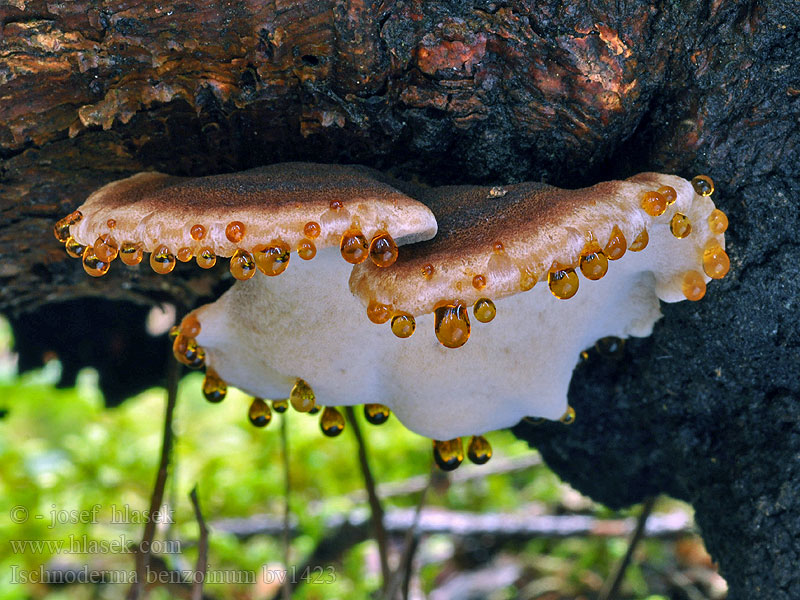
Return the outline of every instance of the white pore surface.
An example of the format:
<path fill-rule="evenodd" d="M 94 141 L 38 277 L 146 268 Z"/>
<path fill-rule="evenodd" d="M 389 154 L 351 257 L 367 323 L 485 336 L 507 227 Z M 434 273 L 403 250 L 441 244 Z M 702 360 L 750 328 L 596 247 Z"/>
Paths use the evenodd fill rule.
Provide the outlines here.
<path fill-rule="evenodd" d="M 315 391 L 318 404 L 334 406 L 378 403 L 387 405 L 410 430 L 441 441 L 512 426 L 525 416 L 559 419 L 567 408 L 567 393 L 571 375 L 582 351 L 604 336 L 648 336 L 660 315 L 659 298 L 670 302 L 683 299 L 679 281 L 686 270 L 701 271 L 702 250 L 710 235 L 705 221 L 713 206 L 709 199 L 696 197 L 694 204 L 683 199 L 649 228 L 650 242 L 646 249 L 609 262 L 608 274 L 600 281 L 589 281 L 581 275 L 578 293 L 568 301 L 553 297 L 544 281 L 531 290 L 496 301 L 497 316 L 491 323 L 481 324 L 470 315 L 472 331 L 469 341 L 457 350 L 443 347 L 435 337 L 432 313 L 417 317 L 417 331 L 408 339 L 393 336 L 388 323 L 379 326 L 368 321 L 364 305 L 352 295 L 347 285 L 351 269 L 334 248 L 322 250 L 311 262 L 292 260 L 286 271 L 275 278 L 258 273 L 252 280 L 237 283 L 217 301 L 196 311 L 203 328 L 197 340 L 207 351 L 207 362 L 227 383 L 253 395 L 266 398 L 287 398 L 296 378 L 305 379 Z M 691 216 L 694 233 L 679 241 L 669 232 L 669 217 L 679 208 Z"/>

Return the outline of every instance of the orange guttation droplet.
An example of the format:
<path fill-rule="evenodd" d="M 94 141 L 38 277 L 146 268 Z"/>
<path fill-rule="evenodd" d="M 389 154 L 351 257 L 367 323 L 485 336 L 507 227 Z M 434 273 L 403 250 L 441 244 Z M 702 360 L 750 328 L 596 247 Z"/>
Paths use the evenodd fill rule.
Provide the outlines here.
<path fill-rule="evenodd" d="M 391 413 L 389 408 L 381 404 L 364 404 L 364 415 L 366 420 L 373 425 L 381 425 L 387 421 Z"/>
<path fill-rule="evenodd" d="M 667 199 L 661 194 L 654 191 L 647 191 L 642 195 L 641 204 L 642 209 L 649 215 L 654 217 L 662 215 L 666 211 L 667 205 Z"/>
<path fill-rule="evenodd" d="M 538 280 L 538 276 L 532 268 L 526 266 L 520 267 L 520 287 L 521 291 L 528 291 L 534 287 Z"/>
<path fill-rule="evenodd" d="M 445 302 L 438 305 L 434 310 L 434 327 L 436 336 L 442 345 L 449 348 L 457 348 L 462 346 L 469 340 L 471 328 L 467 310 L 464 304 Z"/>
<path fill-rule="evenodd" d="M 272 408 L 275 412 L 280 413 L 285 413 L 288 409 L 289 405 L 289 401 L 287 397 L 287 399 L 273 400 L 272 404 Z"/>
<path fill-rule="evenodd" d="M 708 225 L 712 233 L 719 235 L 723 234 L 728 229 L 728 219 L 725 213 L 719 209 L 713 209 L 708 218 Z"/>
<path fill-rule="evenodd" d="M 156 273 L 163 274 L 169 273 L 174 269 L 176 262 L 175 257 L 166 245 L 161 245 L 152 252 L 150 256 L 150 263 L 151 267 Z"/>
<path fill-rule="evenodd" d="M 340 244 L 340 248 L 341 254 L 345 261 L 351 264 L 358 264 L 367 259 L 369 246 L 365 237 L 360 230 L 351 228 L 346 231 L 342 236 Z"/>
<path fill-rule="evenodd" d="M 117 224 L 115 219 L 111 218 L 112 219 L 108 219 L 106 224 L 109 229 L 113 229 L 116 227 L 116 223 Z"/>
<path fill-rule="evenodd" d="M 330 202 L 329 206 L 330 210 L 341 210 L 343 207 L 343 203 L 339 200 L 334 200 Z"/>
<path fill-rule="evenodd" d="M 428 264 L 423 265 L 423 267 L 421 267 L 421 271 L 422 275 L 425 279 L 431 279 L 434 273 L 434 269 L 433 265 L 428 263 Z"/>
<path fill-rule="evenodd" d="M 65 249 L 68 255 L 73 258 L 81 258 L 83 254 L 87 247 L 78 242 L 70 236 L 67 240 L 65 244 Z"/>
<path fill-rule="evenodd" d="M 303 229 L 304 235 L 308 238 L 313 239 L 317 238 L 320 234 L 321 230 L 319 223 L 314 221 L 310 221 L 305 224 Z"/>
<path fill-rule="evenodd" d="M 205 376 L 202 386 L 202 392 L 207 401 L 214 403 L 219 403 L 227 396 L 227 385 L 212 369 L 208 369 Z"/>
<path fill-rule="evenodd" d="M 443 441 L 433 440 L 433 453 L 434 459 L 438 467 L 444 471 L 451 471 L 456 469 L 463 461 L 464 457 L 462 441 L 460 437 L 452 440 Z"/>
<path fill-rule="evenodd" d="M 345 421 L 343 416 L 336 408 L 330 407 L 325 407 L 320 418 L 320 427 L 323 434 L 329 437 L 335 437 L 341 434 L 345 427 Z"/>
<path fill-rule="evenodd" d="M 382 324 L 386 322 L 390 319 L 392 312 L 392 307 L 372 300 L 367 307 L 367 315 L 370 321 L 376 324 Z"/>
<path fill-rule="evenodd" d="M 592 251 L 587 252 L 585 250 L 580 259 L 580 270 L 585 277 L 590 280 L 599 280 L 607 273 L 608 267 L 608 261 L 604 253 L 600 250 Z"/>
<path fill-rule="evenodd" d="M 278 239 L 274 239 L 267 245 L 259 245 L 253 249 L 256 264 L 261 272 L 269 276 L 275 276 L 279 275 L 285 271 L 288 265 L 290 258 L 290 248 L 288 244 L 282 240 Z"/>
<path fill-rule="evenodd" d="M 701 196 L 710 196 L 714 192 L 715 188 L 713 180 L 709 177 L 705 175 L 698 175 L 691 180 L 691 183 L 696 193 Z"/>
<path fill-rule="evenodd" d="M 196 224 L 191 227 L 190 231 L 190 235 L 193 240 L 198 241 L 202 240 L 206 234 L 206 228 L 200 224 Z"/>
<path fill-rule="evenodd" d="M 708 276 L 714 279 L 721 279 L 728 273 L 730 266 L 730 261 L 728 256 L 724 250 L 717 244 L 715 240 L 712 240 L 713 243 L 707 246 L 703 254 L 703 270 Z"/>
<path fill-rule="evenodd" d="M 559 421 L 564 424 L 570 425 L 574 423 L 576 419 L 576 413 L 573 407 L 568 405 L 567 409 L 564 414 L 560 417 Z"/>
<path fill-rule="evenodd" d="M 245 226 L 242 222 L 238 221 L 233 221 L 228 224 L 225 231 L 226 237 L 231 243 L 237 244 L 244 238 L 245 234 Z"/>
<path fill-rule="evenodd" d="M 672 218 L 670 224 L 670 229 L 673 235 L 677 238 L 682 239 L 690 235 L 692 228 L 690 219 L 684 214 L 677 212 Z"/>
<path fill-rule="evenodd" d="M 609 240 L 603 251 L 606 256 L 609 260 L 618 260 L 624 255 L 627 249 L 627 241 L 624 235 L 617 225 L 615 225 L 612 230 Z"/>
<path fill-rule="evenodd" d="M 646 229 L 643 229 L 641 233 L 637 236 L 631 244 L 630 243 L 629 250 L 632 252 L 637 252 L 641 251 L 646 248 L 649 242 L 649 235 Z"/>
<path fill-rule="evenodd" d="M 290 393 L 289 401 L 294 409 L 299 412 L 309 412 L 315 407 L 316 403 L 315 395 L 310 385 L 302 379 L 297 379 Z"/>
<path fill-rule="evenodd" d="M 176 337 L 180 334 L 180 329 L 178 325 L 175 325 L 171 326 L 168 332 L 169 340 L 174 341 Z"/>
<path fill-rule="evenodd" d="M 481 290 L 486 287 L 486 278 L 483 274 L 478 274 L 473 277 L 472 282 L 472 286 L 477 290 Z"/>
<path fill-rule="evenodd" d="M 484 323 L 487 323 L 493 320 L 496 315 L 496 308 L 492 300 L 485 298 L 480 298 L 473 304 L 473 313 L 477 321 Z"/>
<path fill-rule="evenodd" d="M 193 257 L 193 250 L 189 247 L 183 247 L 178 250 L 176 256 L 177 260 L 183 263 L 189 262 Z"/>
<path fill-rule="evenodd" d="M 482 465 L 489 461 L 492 456 L 492 448 L 488 441 L 482 436 L 472 436 L 468 445 L 467 455 L 470 461 L 475 464 Z"/>
<path fill-rule="evenodd" d="M 682 290 L 685 297 L 691 301 L 698 301 L 705 295 L 706 289 L 706 284 L 701 274 L 696 271 L 689 271 L 684 274 L 682 282 Z"/>
<path fill-rule="evenodd" d="M 677 192 L 672 186 L 666 185 L 661 187 L 656 191 L 664 197 L 666 201 L 668 206 L 673 204 L 677 199 Z"/>
<path fill-rule="evenodd" d="M 238 280 L 247 280 L 253 277 L 256 271 L 256 264 L 253 258 L 253 255 L 242 249 L 237 249 L 231 257 L 229 266 L 231 274 Z"/>
<path fill-rule="evenodd" d="M 548 274 L 548 285 L 551 292 L 556 298 L 563 299 L 568 299 L 572 297 L 577 293 L 579 285 L 578 277 L 573 268 L 558 270 L 551 270 Z"/>
<path fill-rule="evenodd" d="M 92 247 L 86 247 L 82 256 L 82 262 L 85 272 L 94 277 L 99 277 L 104 275 L 109 271 L 110 263 L 100 260 L 96 255 Z"/>
<path fill-rule="evenodd" d="M 67 218 L 63 218 L 57 222 L 54 226 L 54 235 L 57 240 L 62 243 L 66 243 L 70 236 L 70 224 Z"/>
<path fill-rule="evenodd" d="M 303 239 L 298 243 L 297 252 L 299 257 L 304 260 L 310 260 L 314 258 L 316 254 L 317 250 L 315 244 L 311 241 L 307 239 Z"/>
<path fill-rule="evenodd" d="M 212 268 L 216 263 L 217 258 L 216 255 L 212 249 L 208 247 L 203 247 L 205 248 L 201 248 L 196 258 L 196 262 L 201 268 L 206 269 Z"/>
<path fill-rule="evenodd" d="M 129 266 L 134 266 L 140 264 L 143 258 L 143 247 L 141 243 L 128 241 L 121 244 L 119 254 L 120 260 L 125 264 Z"/>
<path fill-rule="evenodd" d="M 414 333 L 416 326 L 415 320 L 413 316 L 407 313 L 403 313 L 401 312 L 394 315 L 391 321 L 391 329 L 394 334 L 395 335 L 400 338 L 408 338 Z"/>
<path fill-rule="evenodd" d="M 392 237 L 385 231 L 379 231 L 373 237 L 369 246 L 369 254 L 370 258 L 375 265 L 382 268 L 389 267 L 397 260 L 398 254 L 398 248 Z"/>
<path fill-rule="evenodd" d="M 499 253 L 504 252 L 504 246 L 502 242 L 498 241 L 493 244 L 493 248 L 494 252 Z"/>
<path fill-rule="evenodd" d="M 179 329 L 181 335 L 192 338 L 196 338 L 201 332 L 201 325 L 195 314 L 191 313 L 181 321 Z"/>
<path fill-rule="evenodd" d="M 205 363 L 205 351 L 199 346 L 194 338 L 179 334 L 173 341 L 173 354 L 177 361 L 191 368 L 199 368 Z"/>
<path fill-rule="evenodd" d="M 109 234 L 103 234 L 96 239 L 94 246 L 94 250 L 96 255 L 101 261 L 110 263 L 117 258 L 119 247 L 115 239 Z"/>
<path fill-rule="evenodd" d="M 267 426 L 270 422 L 272 417 L 270 408 L 262 398 L 254 397 L 248 410 L 248 419 L 253 426 L 261 428 Z"/>

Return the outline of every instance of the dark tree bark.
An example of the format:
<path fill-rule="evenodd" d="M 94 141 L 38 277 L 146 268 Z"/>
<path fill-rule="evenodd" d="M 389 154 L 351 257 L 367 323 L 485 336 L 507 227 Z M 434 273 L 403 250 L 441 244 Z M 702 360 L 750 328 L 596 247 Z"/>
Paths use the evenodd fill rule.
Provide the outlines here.
<path fill-rule="evenodd" d="M 609 362 L 594 356 L 576 371 L 570 398 L 580 417 L 568 431 L 557 424 L 518 429 L 565 479 L 614 507 L 663 491 L 693 502 L 708 545 L 731 586 L 731 598 L 800 598 L 800 385 L 798 381 L 798 194 L 800 190 L 800 22 L 796 2 L 553 2 L 464 2 L 355 0 L 280 2 L 173 2 L 12 0 L 0 6 L 0 257 L 0 310 L 17 315 L 55 301 L 96 295 L 148 302 L 167 300 L 187 307 L 210 295 L 222 275 L 184 267 L 166 278 L 140 270 L 114 269 L 101 280 L 89 280 L 51 236 L 52 221 L 76 208 L 89 192 L 107 182 L 147 168 L 179 174 L 209 174 L 293 159 L 365 164 L 431 183 L 545 181 L 568 188 L 646 170 L 711 175 L 717 183 L 716 202 L 730 215 L 731 274 L 700 302 L 667 306 L 652 338 L 628 343 L 625 362 Z"/>

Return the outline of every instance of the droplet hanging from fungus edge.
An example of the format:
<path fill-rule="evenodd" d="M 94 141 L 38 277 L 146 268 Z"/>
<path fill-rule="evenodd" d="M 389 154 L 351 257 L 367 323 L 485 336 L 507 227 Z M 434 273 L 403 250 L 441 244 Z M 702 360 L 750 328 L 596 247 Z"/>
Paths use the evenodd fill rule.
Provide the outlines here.
<path fill-rule="evenodd" d="M 672 218 L 670 222 L 670 229 L 673 235 L 678 239 L 682 239 L 690 235 L 692 228 L 690 219 L 684 213 L 677 212 Z"/>
<path fill-rule="evenodd" d="M 310 385 L 302 379 L 297 379 L 290 393 L 289 401 L 294 409 L 299 412 L 308 412 L 316 405 L 315 395 Z"/>
<path fill-rule="evenodd" d="M 445 441 L 433 440 L 433 451 L 434 459 L 438 467 L 444 471 L 451 471 L 456 469 L 463 461 L 464 457 L 462 439 L 459 437 L 454 439 Z"/>
<path fill-rule="evenodd" d="M 342 235 L 340 243 L 340 252 L 345 261 L 351 264 L 359 264 L 367 258 L 369 251 L 369 246 L 367 240 L 360 230 L 351 228 Z"/>
<path fill-rule="evenodd" d="M 485 298 L 480 298 L 473 304 L 473 313 L 477 321 L 484 323 L 487 323 L 493 320 L 496 315 L 496 308 L 492 300 Z"/>
<path fill-rule="evenodd" d="M 556 298 L 563 299 L 567 299 L 571 298 L 577 293 L 579 285 L 578 277 L 573 268 L 553 271 L 548 272 L 548 285 L 551 292 Z"/>
<path fill-rule="evenodd" d="M 391 321 L 391 329 L 394 334 L 395 335 L 400 338 L 408 338 L 414 333 L 416 325 L 414 317 L 407 313 L 399 313 L 394 315 Z"/>
<path fill-rule="evenodd" d="M 385 231 L 378 231 L 372 239 L 369 246 L 369 254 L 370 258 L 375 265 L 382 268 L 388 267 L 396 262 L 398 255 L 398 247 L 390 235 Z"/>
<path fill-rule="evenodd" d="M 101 261 L 95 254 L 93 248 L 87 245 L 82 256 L 82 262 L 84 269 L 89 276 L 98 277 L 103 276 L 108 272 L 110 265 L 108 262 Z"/>
<path fill-rule="evenodd" d="M 290 258 L 290 248 L 287 243 L 279 239 L 274 239 L 267 245 L 262 245 L 256 246 L 253 250 L 256 265 L 261 272 L 269 276 L 275 276 L 279 275 L 285 271 L 288 265 Z"/>
<path fill-rule="evenodd" d="M 388 419 L 391 413 L 389 408 L 381 404 L 364 404 L 364 415 L 366 420 L 373 425 L 379 425 L 385 423 Z"/>
<path fill-rule="evenodd" d="M 247 280 L 253 277 L 256 271 L 256 264 L 251 254 L 245 250 L 237 249 L 231 257 L 230 260 L 229 266 L 231 274 L 238 280 Z"/>
<path fill-rule="evenodd" d="M 647 246 L 649 242 L 649 235 L 647 229 L 643 229 L 637 236 L 629 246 L 629 250 L 632 252 L 638 252 L 644 250 Z"/>
<path fill-rule="evenodd" d="M 464 304 L 460 303 L 441 303 L 434 310 L 434 327 L 436 336 L 440 343 L 446 347 L 451 348 L 458 348 L 464 345 L 468 340 L 470 336 L 471 328 L 467 310 Z"/>
<path fill-rule="evenodd" d="M 696 193 L 701 196 L 709 196 L 714 193 L 715 188 L 713 180 L 708 175 L 698 175 L 691 180 L 691 183 Z"/>
<path fill-rule="evenodd" d="M 166 245 L 161 245 L 150 254 L 150 265 L 154 272 L 161 274 L 169 274 L 174 268 L 176 263 L 176 259 L 175 257 Z"/>
<path fill-rule="evenodd" d="M 342 433 L 345 427 L 345 421 L 343 416 L 336 408 L 330 407 L 325 407 L 320 418 L 320 427 L 323 434 L 329 437 L 335 437 Z"/>
<path fill-rule="evenodd" d="M 225 399 L 227 392 L 227 385 L 213 370 L 209 369 L 206 373 L 202 386 L 202 392 L 207 401 L 214 403 L 219 403 Z"/>
<path fill-rule="evenodd" d="M 262 428 L 266 426 L 270 423 L 272 417 L 270 408 L 262 398 L 254 397 L 248 410 L 248 418 L 252 425 L 256 427 Z"/>
<path fill-rule="evenodd" d="M 120 247 L 119 254 L 120 260 L 125 264 L 129 266 L 134 266 L 140 264 L 143 258 L 143 248 L 141 243 L 127 241 L 129 242 L 123 242 Z"/>
<path fill-rule="evenodd" d="M 468 444 L 467 455 L 470 461 L 475 464 L 482 465 L 489 461 L 492 456 L 492 449 L 490 444 L 486 438 L 482 436 L 472 436 Z"/>

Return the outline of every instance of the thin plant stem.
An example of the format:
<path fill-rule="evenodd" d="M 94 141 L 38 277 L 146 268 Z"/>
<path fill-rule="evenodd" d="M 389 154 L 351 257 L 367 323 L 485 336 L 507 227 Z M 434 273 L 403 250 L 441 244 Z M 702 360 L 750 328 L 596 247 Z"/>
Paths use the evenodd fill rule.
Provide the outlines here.
<path fill-rule="evenodd" d="M 388 559 L 388 540 L 384 525 L 384 511 L 380 499 L 377 494 L 375 481 L 369 465 L 367 446 L 356 417 L 352 406 L 345 406 L 346 416 L 350 422 L 357 442 L 359 461 L 368 497 L 371 513 L 372 526 L 378 547 L 382 577 L 382 586 L 384 590 L 389 584 L 391 576 Z"/>
<path fill-rule="evenodd" d="M 163 519 L 156 518 L 156 514 L 163 503 L 165 485 L 167 480 L 173 444 L 173 430 L 172 425 L 181 370 L 181 365 L 172 359 L 171 352 L 168 357 L 167 378 L 167 400 L 165 412 L 160 461 L 148 511 L 148 519 L 144 529 L 143 537 L 135 553 L 135 566 L 136 577 L 127 594 L 127 600 L 138 600 L 145 588 L 150 558 L 150 550 L 155 534 L 157 522 Z"/>
<path fill-rule="evenodd" d="M 202 600 L 203 596 L 203 588 L 207 570 L 208 546 L 208 529 L 202 514 L 197 493 L 197 487 L 196 483 L 190 494 L 195 516 L 199 529 L 198 552 L 191 595 L 192 600 Z"/>
<path fill-rule="evenodd" d="M 283 600 L 291 600 L 291 586 L 289 574 L 290 570 L 290 518 L 291 512 L 290 500 L 291 486 L 288 436 L 287 423 L 288 411 L 282 415 L 280 432 L 281 438 L 282 456 L 284 475 L 284 506 L 282 536 L 284 565 L 286 569 L 286 578 L 282 587 L 282 592 Z"/>
<path fill-rule="evenodd" d="M 652 512 L 656 501 L 656 497 L 649 497 L 644 502 L 634 530 L 631 535 L 626 553 L 618 563 L 604 584 L 598 596 L 598 600 L 613 600 L 616 596 L 623 579 L 628 566 L 639 543 L 643 537 L 647 520 Z"/>

